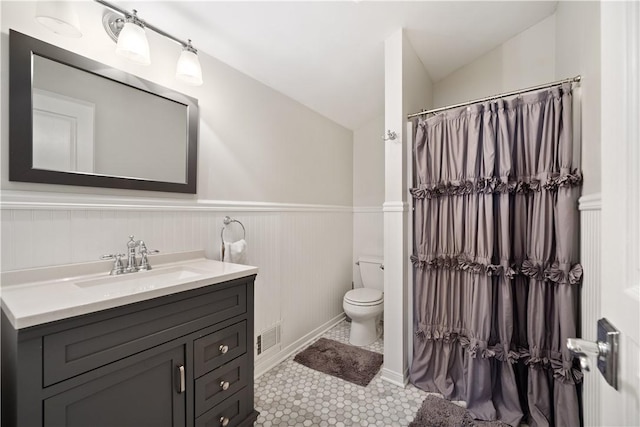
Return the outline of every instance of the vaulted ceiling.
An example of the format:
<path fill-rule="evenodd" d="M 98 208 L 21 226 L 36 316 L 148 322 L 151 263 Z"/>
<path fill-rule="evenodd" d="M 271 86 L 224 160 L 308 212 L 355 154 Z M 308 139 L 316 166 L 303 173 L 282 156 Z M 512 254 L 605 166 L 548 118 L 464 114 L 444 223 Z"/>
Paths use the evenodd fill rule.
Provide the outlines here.
<path fill-rule="evenodd" d="M 434 83 L 553 13 L 557 5 L 555 1 L 334 1 L 256 1 L 116 1 L 118 5 L 127 9 L 137 9 L 141 17 L 183 39 L 191 38 L 197 48 L 288 96 L 349 129 L 355 129 L 384 112 L 384 41 L 396 30 L 404 27 L 409 40 Z"/>

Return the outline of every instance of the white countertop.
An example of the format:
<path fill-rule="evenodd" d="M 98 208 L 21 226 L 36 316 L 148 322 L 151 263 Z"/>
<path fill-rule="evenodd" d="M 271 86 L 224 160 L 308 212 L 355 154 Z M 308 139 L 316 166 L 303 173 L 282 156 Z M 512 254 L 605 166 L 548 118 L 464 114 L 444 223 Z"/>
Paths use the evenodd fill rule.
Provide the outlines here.
<path fill-rule="evenodd" d="M 99 262 L 41 268 L 2 273 L 1 304 L 3 310 L 15 329 L 20 329 L 159 297 L 252 275 L 258 272 L 257 267 L 229 263 L 206 259 L 202 251 L 178 254 L 149 257 L 153 270 L 113 276 L 109 275 L 111 262 Z"/>

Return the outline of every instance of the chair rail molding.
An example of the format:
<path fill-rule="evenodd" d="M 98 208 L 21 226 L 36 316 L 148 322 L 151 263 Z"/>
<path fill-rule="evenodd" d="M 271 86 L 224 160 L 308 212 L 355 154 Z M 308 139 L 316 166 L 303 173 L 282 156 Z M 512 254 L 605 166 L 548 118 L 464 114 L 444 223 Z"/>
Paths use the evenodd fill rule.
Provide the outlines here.
<path fill-rule="evenodd" d="M 400 201 L 388 201 L 383 204 L 383 212 L 408 212 L 409 210 L 409 204 L 408 202 Z"/>
<path fill-rule="evenodd" d="M 191 199 L 150 198 L 130 196 L 112 196 L 90 195 L 78 193 L 53 193 L 22 191 L 8 191 L 4 190 L 0 203 L 0 209 L 26 210 L 124 210 L 129 211 L 148 210 L 159 211 L 213 211 L 258 212 L 341 212 L 350 213 L 354 211 L 353 206 L 337 205 L 268 202 Z"/>
<path fill-rule="evenodd" d="M 383 211 L 383 207 L 384 206 L 381 205 L 377 206 L 354 206 L 353 208 L 353 212 L 356 213 L 382 213 Z"/>
<path fill-rule="evenodd" d="M 592 193 L 594 194 L 585 195 L 581 196 L 578 202 L 578 207 L 580 211 L 601 210 L 602 204 L 601 193 Z"/>

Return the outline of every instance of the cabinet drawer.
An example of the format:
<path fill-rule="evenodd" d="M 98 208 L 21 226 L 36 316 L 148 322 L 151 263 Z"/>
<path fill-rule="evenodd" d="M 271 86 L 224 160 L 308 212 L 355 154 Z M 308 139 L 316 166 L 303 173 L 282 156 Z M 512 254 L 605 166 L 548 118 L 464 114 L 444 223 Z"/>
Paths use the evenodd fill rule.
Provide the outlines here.
<path fill-rule="evenodd" d="M 245 387 L 240 391 L 231 396 L 215 407 L 208 411 L 204 414 L 196 418 L 195 423 L 195 427 L 218 427 L 222 426 L 225 418 L 228 419 L 227 427 L 233 427 L 241 425 L 253 411 L 253 398 L 250 387 Z"/>
<path fill-rule="evenodd" d="M 247 347 L 247 321 L 243 321 L 198 339 L 194 341 L 194 377 L 197 378 L 210 371 L 237 357 L 246 353 Z"/>
<path fill-rule="evenodd" d="M 241 389 L 247 385 L 249 379 L 248 358 L 246 354 L 195 380 L 195 407 L 196 417 L 217 405 L 225 399 Z"/>
<path fill-rule="evenodd" d="M 43 381 L 45 387 L 120 359 L 186 334 L 193 330 L 222 321 L 246 312 L 247 296 L 246 286 L 244 284 L 225 289 L 218 290 L 166 304 L 99 321 L 52 334 L 43 337 Z"/>

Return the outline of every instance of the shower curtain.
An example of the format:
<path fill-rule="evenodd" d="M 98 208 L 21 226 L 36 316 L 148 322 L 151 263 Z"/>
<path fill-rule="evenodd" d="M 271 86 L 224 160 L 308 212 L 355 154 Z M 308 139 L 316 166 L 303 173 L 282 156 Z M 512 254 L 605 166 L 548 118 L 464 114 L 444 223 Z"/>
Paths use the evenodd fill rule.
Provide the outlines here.
<path fill-rule="evenodd" d="M 582 176 L 573 164 L 571 86 L 565 85 L 536 93 L 458 108 L 415 123 L 414 156 L 414 255 L 414 351 L 410 377 L 413 383 L 424 390 L 441 393 L 448 399 L 466 401 L 468 410 L 477 418 L 484 420 L 499 419 L 514 426 L 525 420 L 532 426 L 580 426 L 579 390 L 582 374 L 565 346 L 566 338 L 578 336 L 579 287 L 583 268 L 578 263 L 578 225 L 577 200 Z"/>

